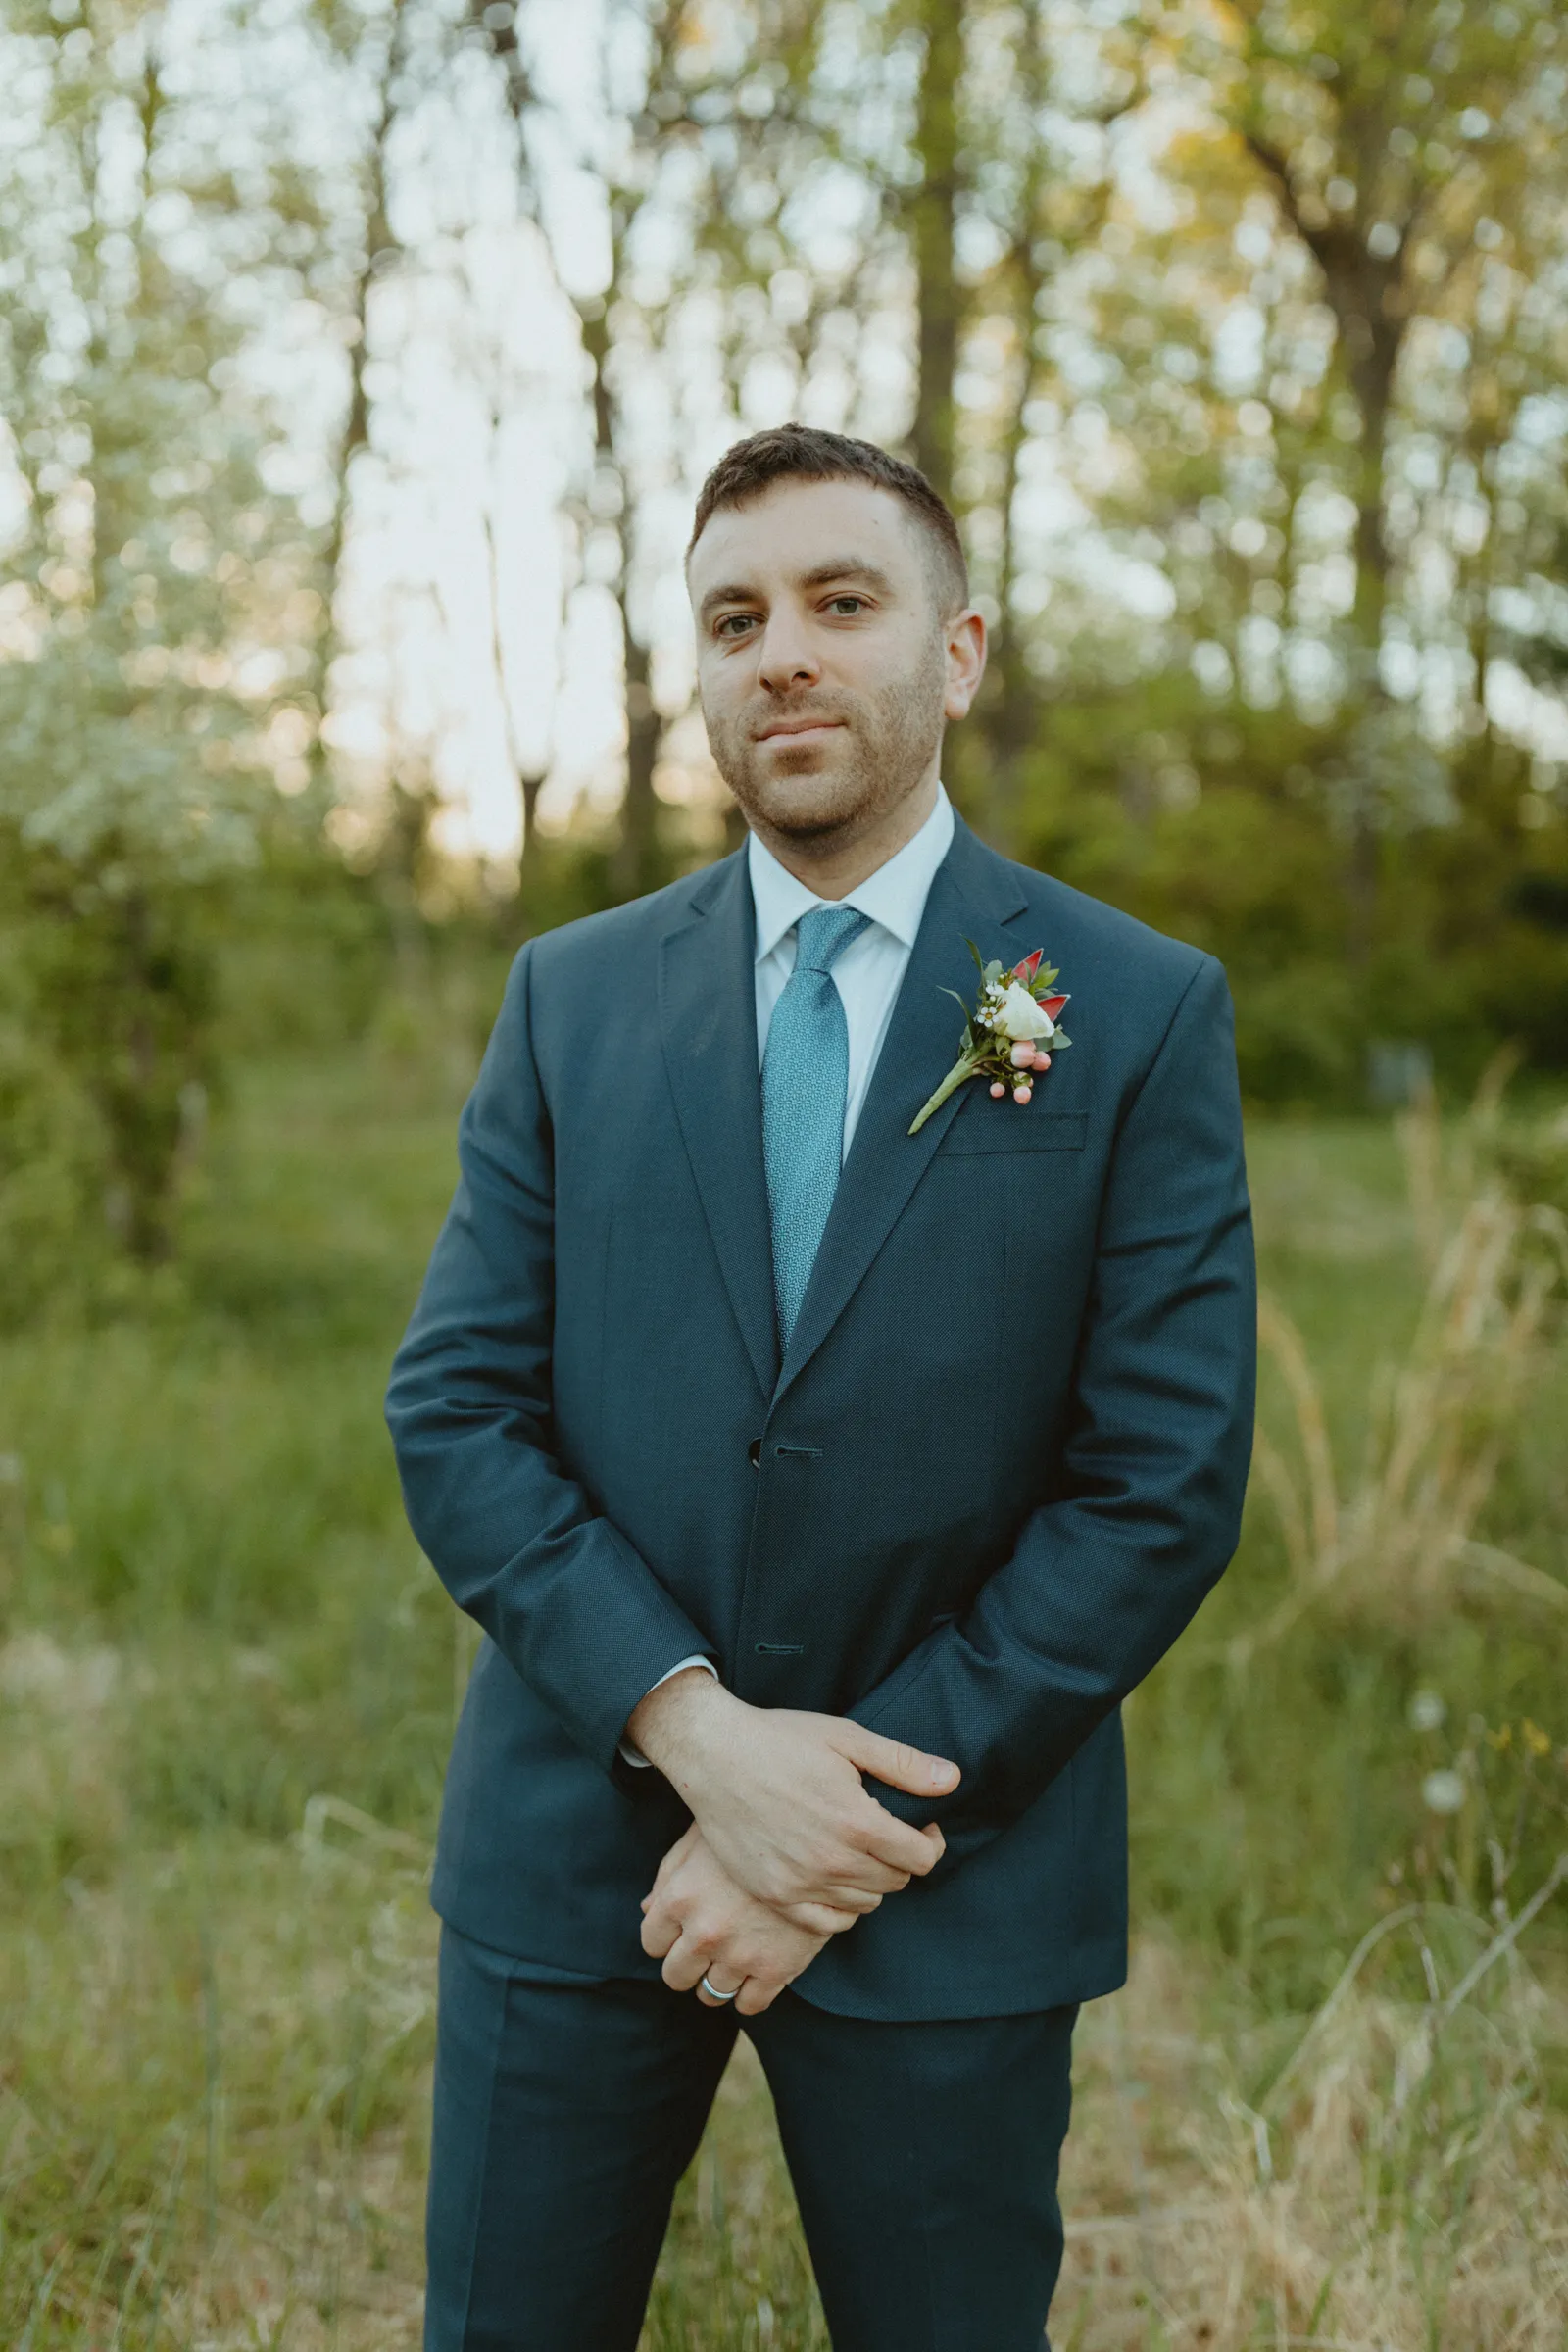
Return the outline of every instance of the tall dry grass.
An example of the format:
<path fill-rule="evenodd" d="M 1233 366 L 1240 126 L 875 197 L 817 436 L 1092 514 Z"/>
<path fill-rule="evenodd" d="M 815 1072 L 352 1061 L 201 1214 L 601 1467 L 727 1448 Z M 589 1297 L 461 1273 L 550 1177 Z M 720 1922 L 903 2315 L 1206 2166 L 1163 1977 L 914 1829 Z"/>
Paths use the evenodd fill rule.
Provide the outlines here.
<path fill-rule="evenodd" d="M 1561 2352 L 1568 2321 L 1568 2132 L 1545 2112 L 1544 2071 L 1568 2054 L 1568 2006 L 1531 1978 L 1512 1943 L 1457 2001 L 1463 1976 L 1425 2004 L 1393 1997 L 1363 1980 L 1375 1946 L 1297 2038 L 1281 2068 L 1277 2028 L 1255 2025 L 1222 2035 L 1180 1951 L 1146 1943 L 1128 1993 L 1087 2025 L 1080 2061 L 1081 2093 L 1068 2160 L 1069 2250 L 1052 2339 L 1071 2352 L 1129 2352 L 1153 2345 L 1234 2352 L 1310 2345 L 1375 2352 Z M 1432 1930 L 1403 1910 L 1373 1931 L 1385 1941 Z"/>
<path fill-rule="evenodd" d="M 1276 1295 L 1264 1290 L 1259 1302 L 1259 1341 L 1290 1403 L 1293 1442 L 1281 1445 L 1260 1425 L 1255 1442 L 1253 1476 L 1274 1509 L 1290 1571 L 1290 1590 L 1262 1621 L 1233 1637 L 1230 1653 L 1238 1665 L 1281 1638 L 1313 1606 L 1329 1605 L 1341 1618 L 1417 1626 L 1450 1600 L 1457 1578 L 1490 1580 L 1547 1612 L 1568 1613 L 1568 1585 L 1475 1534 L 1504 1460 L 1522 1402 L 1542 1362 L 1551 1315 L 1568 1279 L 1568 1221 L 1554 1204 L 1522 1199 L 1500 1172 L 1494 1151 L 1502 1074 L 1488 1078 L 1451 1141 L 1430 1094 L 1398 1121 L 1413 1231 L 1428 1276 L 1421 1310 L 1404 1353 L 1375 1363 L 1365 1400 L 1361 1460 L 1348 1476 L 1336 1463 L 1322 1388 L 1298 1326 Z"/>

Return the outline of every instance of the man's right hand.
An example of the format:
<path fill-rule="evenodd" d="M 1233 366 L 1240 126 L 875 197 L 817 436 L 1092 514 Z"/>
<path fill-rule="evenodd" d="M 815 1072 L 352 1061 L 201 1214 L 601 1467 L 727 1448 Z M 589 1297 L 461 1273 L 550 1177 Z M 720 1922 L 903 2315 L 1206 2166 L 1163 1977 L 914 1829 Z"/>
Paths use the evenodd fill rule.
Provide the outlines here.
<path fill-rule="evenodd" d="M 698 1668 L 654 1688 L 633 1711 L 626 1733 L 642 1755 L 662 1772 L 686 1802 L 718 1863 L 739 1886 L 803 1928 L 825 1935 L 843 1924 L 827 1912 L 863 1914 L 933 1867 L 945 1849 L 940 1830 L 932 1823 L 922 1831 L 901 1822 L 866 1792 L 862 1773 L 915 1795 L 946 1795 L 958 1784 L 958 1766 L 893 1741 L 844 1717 L 749 1706 Z"/>
<path fill-rule="evenodd" d="M 828 1936 L 805 1931 L 738 1886 L 721 1869 L 694 1822 L 663 1859 L 654 1886 L 642 1905 L 644 1917 L 641 1938 L 645 1950 L 663 1961 L 662 1977 L 673 1990 L 693 1990 L 702 2006 L 719 2006 L 733 1993 L 740 2014 L 759 2015 L 816 1957 Z M 720 1987 L 717 1999 L 700 1988 L 705 1974 Z M 845 1926 L 854 1924 L 853 1914 L 838 1914 Z"/>

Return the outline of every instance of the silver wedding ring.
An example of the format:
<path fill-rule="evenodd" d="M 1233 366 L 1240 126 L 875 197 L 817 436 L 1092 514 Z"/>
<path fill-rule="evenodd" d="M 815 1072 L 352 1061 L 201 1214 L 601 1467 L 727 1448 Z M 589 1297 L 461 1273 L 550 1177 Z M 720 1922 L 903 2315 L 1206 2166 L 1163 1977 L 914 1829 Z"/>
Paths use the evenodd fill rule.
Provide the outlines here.
<path fill-rule="evenodd" d="M 706 1972 L 701 1979 L 701 1988 L 713 2000 L 720 2003 L 725 2003 L 735 2000 L 739 1986 L 727 1992 L 722 1991 L 712 1985 Z"/>

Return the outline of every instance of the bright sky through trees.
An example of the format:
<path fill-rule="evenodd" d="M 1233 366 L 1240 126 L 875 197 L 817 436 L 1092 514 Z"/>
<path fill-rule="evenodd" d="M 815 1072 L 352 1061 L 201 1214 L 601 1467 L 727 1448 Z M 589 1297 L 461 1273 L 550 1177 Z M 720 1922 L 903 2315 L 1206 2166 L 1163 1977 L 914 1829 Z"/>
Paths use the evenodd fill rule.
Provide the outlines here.
<path fill-rule="evenodd" d="M 392 240 L 366 306 L 369 445 L 353 464 L 330 737 L 346 785 L 345 840 L 367 823 L 359 805 L 397 757 L 427 759 L 451 804 L 446 842 L 504 858 L 517 843 L 517 770 L 548 766 L 545 816 L 562 822 L 579 794 L 614 805 L 623 740 L 616 621 L 604 578 L 577 308 L 608 284 L 615 173 L 636 188 L 618 301 L 660 318 L 640 356 L 614 355 L 639 505 L 631 594 L 649 634 L 660 710 L 679 718 L 692 683 L 676 563 L 700 470 L 735 431 L 790 414 L 898 438 L 913 411 L 911 286 L 895 251 L 864 275 L 890 216 L 877 176 L 900 182 L 913 57 L 880 10 L 816 12 L 811 136 L 733 183 L 757 224 L 767 217 L 754 181 L 777 170 L 785 267 L 728 254 L 696 211 L 715 193 L 679 135 L 636 143 L 656 11 L 614 0 L 521 13 L 531 114 L 524 184 L 499 74 L 455 0 L 408 0 L 384 154 Z M 1035 143 L 1066 188 L 1092 199 L 1053 270 L 1079 298 L 1056 302 L 1049 385 L 1025 415 L 1013 497 L 1018 611 L 1055 613 L 1063 650 L 1086 628 L 1124 636 L 1174 616 L 1186 554 L 1123 523 L 1139 486 L 1097 392 L 1117 374 L 1116 343 L 1150 346 L 1153 311 L 1166 310 L 1151 380 L 1179 390 L 1197 366 L 1246 436 L 1267 437 L 1266 348 L 1284 326 L 1305 384 L 1329 363 L 1323 305 L 1306 256 L 1284 249 L 1267 182 L 1238 193 L 1226 250 L 1199 215 L 1221 77 L 1203 83 L 1177 44 L 1133 46 L 1141 84 L 1118 84 L 1106 57 L 1134 10 L 1056 7 L 1054 74 L 1046 104 L 1013 121 L 1018 59 L 1007 10 L 976 10 L 970 73 L 995 105 L 995 155 L 977 161 L 956 250 L 973 283 L 1004 254 L 1009 185 Z M 194 216 L 177 178 L 216 166 L 233 175 L 228 216 L 241 263 L 221 297 L 243 334 L 234 376 L 258 396 L 273 436 L 260 477 L 320 527 L 343 391 L 343 302 L 390 9 L 340 5 L 322 17 L 290 0 L 254 10 L 203 1 L 98 14 L 128 95 L 142 49 L 153 49 L 182 134 L 148 207 L 148 229 L 173 243 L 224 240 Z M 80 54 L 69 0 L 47 17 L 12 12 L 5 164 L 36 205 L 47 205 L 49 89 Z M 993 317 L 962 347 L 955 391 L 976 451 L 959 482 L 980 555 L 994 526 L 982 495 L 988 415 L 1006 394 L 1006 321 Z M 1333 692 L 1333 662 L 1310 631 L 1278 648 L 1265 612 L 1236 650 L 1209 639 L 1194 651 L 1199 676 L 1225 683 L 1240 660 L 1261 677 L 1283 660 L 1295 693 Z M 1562 709 L 1503 661 L 1487 689 L 1497 723 L 1568 759 Z M 1308 605 L 1333 619 L 1345 533 L 1331 493 L 1302 507 Z M 280 171 L 309 194 L 316 229 L 284 254 L 243 228 L 265 177 Z M 692 9 L 681 18 L 685 80 L 747 71 L 724 11 Z M 1433 725 L 1453 727 L 1463 677 L 1394 644 L 1386 662 L 1398 693 L 1419 677 Z M 1534 392 L 1516 416 L 1516 464 L 1555 464 L 1563 428 L 1562 397 Z M 702 790 L 702 736 L 685 724 L 662 748 L 664 790 Z M 1432 323 L 1422 374 L 1441 408 L 1462 335 Z M 128 107 L 106 117 L 105 181 L 133 141 Z M 778 84 L 757 74 L 753 123 L 784 116 Z M 1412 497 L 1436 462 L 1415 434 L 1404 457 Z M 1441 559 L 1415 565 L 1415 602 L 1441 600 Z M 801 325 L 829 290 L 871 298 Z M 1245 559 L 1260 526 L 1237 514 L 1229 541 Z M 15 477 L 1 485 L 0 516 L 23 517 Z"/>
<path fill-rule="evenodd" d="M 582 0 L 578 7 L 467 8 L 459 0 L 104 2 L 11 10 L 2 173 L 33 223 L 8 270 L 48 269 L 64 97 L 97 90 L 105 258 L 136 209 L 137 90 L 153 58 L 167 123 L 139 230 L 208 283 L 234 346 L 223 378 L 260 440 L 260 482 L 318 533 L 332 509 L 368 179 L 379 169 L 386 238 L 363 281 L 366 445 L 351 453 L 327 736 L 344 804 L 334 830 L 352 848 L 391 768 L 424 766 L 450 804 L 441 838 L 503 858 L 518 842 L 520 775 L 546 774 L 540 812 L 559 826 L 581 796 L 612 808 L 637 695 L 653 698 L 658 789 L 668 799 L 708 793 L 677 563 L 692 494 L 705 466 L 735 432 L 792 414 L 899 440 L 914 418 L 931 289 L 915 279 L 926 95 L 920 25 L 895 10 L 804 0 Z M 1288 7 L 1199 8 L 1147 21 L 1134 0 L 1015 8 L 976 3 L 964 16 L 953 229 L 955 480 L 984 596 L 1004 599 L 1036 692 L 1083 663 L 1179 662 L 1207 692 L 1328 711 L 1351 690 L 1344 628 L 1357 598 L 1355 495 L 1313 451 L 1356 430 L 1331 381 L 1343 336 L 1309 220 L 1281 213 L 1284 186 L 1330 222 L 1361 200 L 1312 115 L 1311 91 L 1345 89 Z M 1422 153 L 1472 254 L 1468 323 L 1449 296 L 1410 322 L 1386 509 L 1404 569 L 1375 677 L 1436 742 L 1461 733 L 1474 707 L 1550 764 L 1568 760 L 1568 723 L 1555 688 L 1494 645 L 1483 689 L 1471 673 L 1476 633 L 1450 626 L 1467 547 L 1513 504 L 1555 496 L 1568 405 L 1541 359 L 1561 325 L 1562 243 L 1544 251 L 1515 172 L 1561 99 L 1562 68 L 1528 8 L 1471 12 L 1477 100 L 1424 146 L 1398 125 L 1387 153 Z M 1475 387 L 1477 328 L 1537 355 L 1505 403 L 1495 491 L 1467 490 L 1461 404 Z M 290 625 L 280 621 L 269 660 L 235 649 L 235 674 L 255 705 L 287 697 Z M 35 634 L 37 592 L 14 581 L 0 613 L 18 651 Z M 1494 582 L 1519 630 L 1540 630 L 1543 583 Z M 593 369 L 616 410 L 612 470 L 594 457 Z M 1272 612 L 1283 496 L 1292 515 L 1290 614 Z M 0 524 L 27 537 L 25 493 L 15 472 L 0 478 Z M 299 781 L 298 723 L 283 718 L 272 763 L 285 790 Z M 1019 312 L 1007 287 L 1021 265 L 1032 357 L 1019 394 Z M 1355 38 L 1346 9 L 1318 7 L 1325 51 Z M 51 298 L 62 368 L 77 334 L 64 288 Z M 647 651 L 649 686 L 627 689 L 622 633 Z M 1245 604 L 1211 612 L 1219 575 L 1241 567 Z M 1442 110 L 1445 91 L 1413 74 L 1400 104 Z M 1435 7 L 1422 38 L 1470 69 Z M 1512 90 L 1508 122 L 1481 107 L 1487 75 Z M 1372 220 L 1358 249 L 1376 259 L 1403 229 Z M 610 288 L 603 360 L 590 356 L 595 300 Z"/>

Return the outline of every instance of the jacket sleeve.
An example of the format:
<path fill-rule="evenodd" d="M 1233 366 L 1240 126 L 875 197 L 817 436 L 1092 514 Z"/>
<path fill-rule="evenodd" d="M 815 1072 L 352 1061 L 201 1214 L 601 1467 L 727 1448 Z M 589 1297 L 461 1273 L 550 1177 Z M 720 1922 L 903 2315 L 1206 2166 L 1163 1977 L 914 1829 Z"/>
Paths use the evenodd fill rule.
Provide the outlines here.
<path fill-rule="evenodd" d="M 879 1800 L 907 1820 L 939 1819 L 952 1863 L 1009 1826 L 1040 1794 L 1099 1724 L 1155 1664 L 1189 1620 L 1235 1551 L 1250 1451 L 1255 1365 L 1255 1283 L 1229 995 L 1220 966 L 1206 957 L 1189 985 L 1120 1126 L 1110 1161 L 1055 1493 L 1025 1520 L 1013 1554 L 983 1584 L 964 1616 L 930 1636 L 851 1712 L 870 1728 L 959 1763 L 963 1779 L 952 1797 L 932 1802 L 877 1787 Z"/>
<path fill-rule="evenodd" d="M 597 1762 L 612 1771 L 625 1722 L 640 1698 L 675 1665 L 712 1649 L 639 1554 L 564 1471 L 552 1450 L 551 1369 L 554 1300 L 554 1136 L 530 1036 L 531 946 L 514 965 L 502 1008 L 459 1130 L 460 1181 L 390 1380 L 386 1408 L 411 1526 L 447 1589 Z"/>

